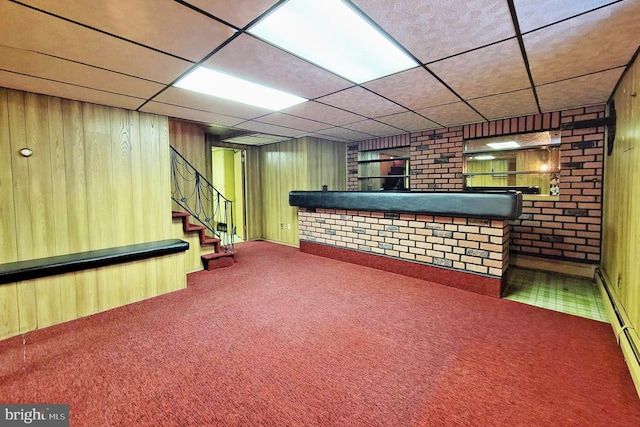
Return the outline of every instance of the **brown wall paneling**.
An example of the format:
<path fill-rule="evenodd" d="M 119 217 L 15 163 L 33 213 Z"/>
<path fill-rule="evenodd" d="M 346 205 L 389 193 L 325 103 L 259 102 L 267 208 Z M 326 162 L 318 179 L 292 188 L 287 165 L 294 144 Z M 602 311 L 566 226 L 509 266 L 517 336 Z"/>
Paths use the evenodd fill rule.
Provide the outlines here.
<path fill-rule="evenodd" d="M 184 157 L 205 177 L 210 181 L 210 176 L 206 166 L 206 147 L 204 130 L 201 125 L 173 120 L 169 120 L 169 126 L 170 142 L 173 147 Z"/>
<path fill-rule="evenodd" d="M 88 219 L 85 156 L 85 149 L 82 112 L 82 103 L 76 101 L 62 100 L 64 146 L 65 144 L 64 170 L 67 177 L 67 216 L 69 239 L 69 252 L 71 253 L 89 250 L 89 224 Z"/>
<path fill-rule="evenodd" d="M 263 230 L 263 193 L 262 170 L 261 151 L 260 147 L 247 147 L 245 160 L 246 198 L 246 205 L 247 240 L 261 239 L 264 235 Z"/>
<path fill-rule="evenodd" d="M 342 191 L 346 190 L 346 167 L 337 169 L 335 165 L 346 164 L 346 144 L 335 141 L 325 141 L 314 138 L 308 138 L 308 143 L 309 181 L 308 190 L 322 190 L 322 185 L 327 185 L 329 191 Z"/>
<path fill-rule="evenodd" d="M 324 183 L 332 190 L 346 189 L 346 145 L 337 142 L 305 137 L 278 143 L 261 146 L 262 156 L 263 218 L 263 233 L 265 239 L 279 242 L 295 246 L 299 246 L 298 227 L 298 212 L 296 207 L 289 206 L 288 201 L 289 192 L 293 190 L 321 190 Z"/>
<path fill-rule="evenodd" d="M 640 218 L 637 214 L 640 210 L 640 153 L 638 149 L 640 129 L 640 101 L 637 93 L 640 86 L 640 63 L 636 60 L 624 77 L 614 96 L 617 114 L 616 136 L 612 155 L 605 158 L 605 195 L 603 211 L 603 268 L 610 281 L 611 288 L 616 294 L 635 329 L 640 328 L 640 263 L 636 262 L 640 254 Z"/>
<path fill-rule="evenodd" d="M 0 185 L 3 195 L 0 224 L 1 242 L 0 263 L 17 261 L 171 238 L 169 141 L 168 118 L 0 88 Z M 158 258 L 0 286 L 0 339 L 146 298 L 187 286 L 183 253 Z M 21 157 L 18 152 L 23 147 L 30 147 L 35 153 L 29 158 Z"/>
<path fill-rule="evenodd" d="M 10 139 L 8 91 L 0 87 L 0 194 L 2 194 L 2 203 L 0 203 L 0 253 L 4 262 L 16 261 L 18 257 L 16 234 L 16 217 L 14 197 L 14 187 L 11 162 L 13 148 Z M 20 331 L 18 304 L 18 289 L 15 283 L 0 286 L 0 331 L 4 331 L 7 336 L 17 335 Z"/>
<path fill-rule="evenodd" d="M 11 151 L 10 157 L 2 158 L 3 167 L 10 167 L 12 171 L 12 177 L 16 226 L 15 230 L 17 238 L 17 260 L 33 259 L 33 244 L 31 222 L 32 222 L 31 213 L 29 183 L 29 169 L 28 165 L 29 159 L 21 157 L 17 152 L 26 145 L 26 132 L 24 92 L 9 90 L 8 95 L 9 117 L 9 127 Z"/>
<path fill-rule="evenodd" d="M 280 167 L 280 155 L 278 147 L 272 144 L 261 146 L 262 154 L 262 171 L 262 209 L 263 213 L 262 220 L 263 237 L 268 240 L 277 241 L 281 240 L 280 226 L 281 214 L 281 209 L 278 196 L 280 191 L 280 174 L 278 171 Z"/>
<path fill-rule="evenodd" d="M 16 217 L 14 197 L 14 186 L 12 172 L 12 167 L 10 161 L 13 149 L 10 139 L 8 94 L 6 89 L 0 87 L 0 194 L 2 194 L 2 203 L 0 203 L 0 251 L 3 260 L 7 262 L 16 261 L 18 257 L 16 235 L 15 231 L 16 227 Z"/>

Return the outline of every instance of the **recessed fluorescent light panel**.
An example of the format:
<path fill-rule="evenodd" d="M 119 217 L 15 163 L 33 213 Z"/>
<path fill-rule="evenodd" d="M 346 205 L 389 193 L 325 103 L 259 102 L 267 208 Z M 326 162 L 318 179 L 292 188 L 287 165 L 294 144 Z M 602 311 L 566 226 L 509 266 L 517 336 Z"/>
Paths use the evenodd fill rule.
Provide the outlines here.
<path fill-rule="evenodd" d="M 521 145 L 514 141 L 507 141 L 509 142 L 491 143 L 490 143 L 485 144 L 493 149 L 504 149 L 519 148 L 520 146 Z"/>
<path fill-rule="evenodd" d="M 472 159 L 476 160 L 491 160 L 495 159 L 495 156 L 487 155 L 480 155 L 472 157 L 474 158 Z"/>
<path fill-rule="evenodd" d="M 230 75 L 200 66 L 176 82 L 173 86 L 181 88 L 262 108 L 276 111 L 290 107 L 307 101 L 307 99 L 265 86 L 237 78 Z"/>
<path fill-rule="evenodd" d="M 262 39 L 356 83 L 362 83 L 417 66 L 416 62 L 359 14 L 341 0 L 289 0 L 251 28 L 250 33 Z"/>

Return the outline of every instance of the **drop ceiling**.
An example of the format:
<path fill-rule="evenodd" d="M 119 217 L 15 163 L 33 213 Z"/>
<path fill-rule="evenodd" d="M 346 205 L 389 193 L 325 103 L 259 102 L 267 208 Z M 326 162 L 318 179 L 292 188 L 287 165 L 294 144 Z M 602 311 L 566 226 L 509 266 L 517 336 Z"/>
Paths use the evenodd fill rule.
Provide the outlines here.
<path fill-rule="evenodd" d="M 346 0 L 420 62 L 418 67 L 358 85 L 250 35 L 249 28 L 283 2 L 261 0 L 210 1 L 200 0 L 111 0 L 107 1 L 65 0 L 0 0 L 0 86 L 169 116 L 211 125 L 217 135 L 233 135 L 238 144 L 265 144 L 305 136 L 342 141 L 356 141 L 417 131 L 596 104 L 606 102 L 640 45 L 640 0 L 471 0 L 450 2 L 431 0 Z M 276 112 L 200 94 L 170 86 L 199 64 L 310 99 L 305 103 Z"/>

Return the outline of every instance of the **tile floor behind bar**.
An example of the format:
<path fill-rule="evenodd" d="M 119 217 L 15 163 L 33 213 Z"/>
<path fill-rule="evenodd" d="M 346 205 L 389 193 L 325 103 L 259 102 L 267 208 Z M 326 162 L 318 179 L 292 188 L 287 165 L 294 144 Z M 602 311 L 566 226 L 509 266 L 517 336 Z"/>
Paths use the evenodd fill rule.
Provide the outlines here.
<path fill-rule="evenodd" d="M 561 274 L 514 267 L 510 267 L 508 271 L 508 285 L 504 293 L 503 298 L 556 311 L 609 323 L 606 313 L 603 300 L 599 290 L 593 279 L 562 275 Z"/>

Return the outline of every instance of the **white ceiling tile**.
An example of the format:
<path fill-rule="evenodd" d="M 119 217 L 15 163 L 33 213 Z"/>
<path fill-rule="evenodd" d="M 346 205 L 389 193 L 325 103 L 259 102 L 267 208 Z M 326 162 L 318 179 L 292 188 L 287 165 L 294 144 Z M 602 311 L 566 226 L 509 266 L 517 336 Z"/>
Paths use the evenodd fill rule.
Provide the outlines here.
<path fill-rule="evenodd" d="M 299 117 L 316 120 L 321 122 L 328 123 L 338 126 L 363 120 L 362 116 L 343 110 L 319 103 L 314 101 L 309 101 L 280 111 L 281 112 L 294 115 Z"/>
<path fill-rule="evenodd" d="M 479 122 L 484 120 L 479 114 L 463 102 L 459 102 L 438 106 L 431 107 L 415 111 L 435 122 L 439 123 L 444 126 L 451 126 L 463 124 Z"/>
<path fill-rule="evenodd" d="M 22 0 L 22 2 L 57 15 L 159 50 L 193 61 L 199 61 L 235 33 L 234 29 L 180 4 L 171 0 L 119 0 L 97 1 L 75 0 Z"/>
<path fill-rule="evenodd" d="M 190 62 L 183 61 L 63 20 L 8 1 L 2 1 L 0 5 L 0 41 L 2 45 L 56 56 L 158 82 L 169 83 L 192 66 Z"/>
<path fill-rule="evenodd" d="M 363 86 L 409 109 L 413 110 L 458 101 L 459 98 L 422 67 L 412 69 L 386 77 L 364 84 Z"/>
<path fill-rule="evenodd" d="M 353 130 L 340 127 L 338 127 L 315 132 L 322 137 L 334 137 L 339 138 L 346 141 L 357 141 L 370 139 L 375 137 L 374 135 L 358 132 Z"/>
<path fill-rule="evenodd" d="M 332 127 L 332 125 L 315 121 L 309 120 L 295 116 L 294 116 L 277 112 L 256 119 L 256 121 L 282 126 L 311 132 Z"/>
<path fill-rule="evenodd" d="M 0 69 L 51 80 L 77 85 L 109 92 L 142 98 L 149 98 L 162 89 L 164 85 L 93 67 L 38 53 L 0 45 Z"/>
<path fill-rule="evenodd" d="M 242 123 L 235 126 L 236 128 L 274 135 L 292 137 L 298 136 L 304 134 L 305 132 L 300 130 L 279 126 L 253 121 L 246 121 Z"/>
<path fill-rule="evenodd" d="M 352 86 L 352 83 L 290 54 L 261 41 L 244 33 L 235 39 L 205 62 L 205 66 L 242 78 L 307 98 L 313 98 Z"/>
<path fill-rule="evenodd" d="M 63 98 L 128 109 L 134 110 L 144 102 L 144 99 L 126 96 L 72 85 L 9 72 L 0 70 L 0 87 L 4 87 Z"/>
<path fill-rule="evenodd" d="M 613 0 L 582 0 L 578 1 L 574 0 L 514 0 L 514 4 L 521 32 L 526 32 L 557 22 L 602 6 L 613 2 Z"/>
<path fill-rule="evenodd" d="M 413 112 L 407 112 L 375 118 L 379 121 L 404 130 L 410 132 L 421 130 L 432 129 L 441 127 L 440 125 L 429 120 Z"/>
<path fill-rule="evenodd" d="M 516 38 L 444 60 L 429 65 L 429 68 L 461 96 L 465 99 L 474 98 L 527 88 L 530 84 L 518 42 Z"/>
<path fill-rule="evenodd" d="M 229 5 L 228 2 L 222 1 L 200 0 L 188 0 L 186 1 L 204 11 L 240 28 L 244 27 L 257 17 L 266 11 L 273 5 L 278 2 L 274 0 L 234 0 L 233 5 Z"/>
<path fill-rule="evenodd" d="M 201 110 L 245 119 L 249 119 L 265 115 L 271 113 L 272 111 L 257 107 L 199 93 L 175 87 L 170 87 L 153 99 L 156 101 Z"/>
<path fill-rule="evenodd" d="M 221 126 L 230 127 L 242 122 L 243 120 L 237 118 L 195 109 L 193 109 L 151 101 L 142 107 L 140 111 L 148 112 L 183 119 Z"/>
<path fill-rule="evenodd" d="M 306 136 L 325 140 L 343 142 L 348 142 L 348 140 L 334 136 L 318 134 L 316 133 L 308 133 L 301 136 Z"/>
<path fill-rule="evenodd" d="M 533 93 L 532 89 L 527 89 L 518 91 L 475 99 L 468 101 L 473 107 L 489 120 L 493 120 L 508 117 L 518 116 L 538 113 L 538 110 Z"/>
<path fill-rule="evenodd" d="M 640 1 L 624 1 L 561 23 L 528 34 L 523 37 L 534 82 L 538 85 L 626 65 L 640 44 Z"/>
<path fill-rule="evenodd" d="M 507 2 L 503 0 L 438 1 L 397 0 L 392 2 L 385 0 L 353 0 L 356 5 L 420 60 L 424 63 L 436 60 L 494 42 L 516 36 Z"/>
<path fill-rule="evenodd" d="M 357 113 L 369 118 L 372 118 L 406 111 L 406 109 L 361 87 L 353 87 L 324 97 L 318 98 L 319 102 Z"/>
<path fill-rule="evenodd" d="M 546 112 L 602 103 L 606 103 L 623 71 L 623 68 L 619 68 L 602 72 L 535 87 L 537 91 L 542 110 Z"/>
<path fill-rule="evenodd" d="M 373 135 L 380 137 L 401 134 L 406 132 L 403 130 L 375 120 L 365 120 L 363 121 L 342 126 L 345 128 Z"/>
<path fill-rule="evenodd" d="M 224 142 L 248 145 L 262 145 L 280 142 L 290 139 L 289 137 L 276 136 L 265 134 L 261 134 L 257 133 L 255 134 L 239 136 L 223 140 Z"/>

